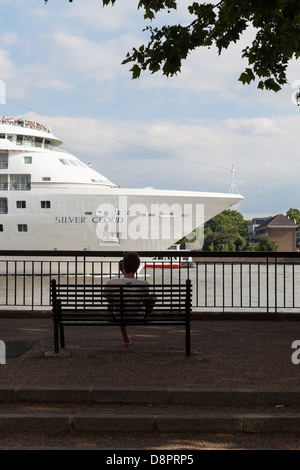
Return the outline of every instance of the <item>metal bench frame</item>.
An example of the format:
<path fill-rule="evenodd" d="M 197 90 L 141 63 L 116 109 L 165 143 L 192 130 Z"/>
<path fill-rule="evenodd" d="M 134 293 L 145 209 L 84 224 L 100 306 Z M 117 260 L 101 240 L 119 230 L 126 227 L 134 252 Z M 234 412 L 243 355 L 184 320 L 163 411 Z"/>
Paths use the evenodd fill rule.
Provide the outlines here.
<path fill-rule="evenodd" d="M 184 284 L 167 285 L 157 284 L 149 286 L 150 292 L 156 296 L 156 302 L 150 313 L 140 314 L 132 301 L 137 294 L 137 285 L 132 284 L 132 292 L 129 285 L 113 285 L 114 295 L 118 298 L 117 312 L 112 312 L 112 307 L 107 297 L 107 292 L 105 285 L 69 284 L 59 284 L 52 278 L 51 285 L 52 316 L 54 327 L 54 352 L 59 354 L 59 348 L 65 348 L 65 341 L 64 326 L 118 326 L 127 325 L 156 326 L 185 325 L 185 349 L 187 358 L 191 355 L 190 346 L 191 296 L 192 289 L 191 282 L 188 278 Z"/>

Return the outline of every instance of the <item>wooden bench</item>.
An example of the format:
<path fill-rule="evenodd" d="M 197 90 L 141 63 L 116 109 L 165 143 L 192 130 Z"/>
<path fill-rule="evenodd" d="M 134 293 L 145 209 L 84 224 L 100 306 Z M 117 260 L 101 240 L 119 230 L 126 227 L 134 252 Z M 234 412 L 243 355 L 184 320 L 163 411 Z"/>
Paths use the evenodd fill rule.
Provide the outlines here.
<path fill-rule="evenodd" d="M 191 282 L 188 278 L 184 284 L 172 285 L 156 285 L 150 286 L 146 296 L 154 294 L 156 298 L 154 307 L 148 308 L 145 299 L 145 285 L 139 290 L 138 285 L 113 285 L 113 300 L 110 286 L 108 295 L 105 285 L 68 284 L 58 284 L 55 279 L 51 279 L 51 298 L 54 329 L 54 352 L 58 353 L 60 347 L 65 348 L 64 326 L 114 326 L 131 325 L 152 326 L 156 325 L 160 326 L 181 325 L 185 326 L 185 344 L 186 356 L 190 356 L 191 287 Z"/>

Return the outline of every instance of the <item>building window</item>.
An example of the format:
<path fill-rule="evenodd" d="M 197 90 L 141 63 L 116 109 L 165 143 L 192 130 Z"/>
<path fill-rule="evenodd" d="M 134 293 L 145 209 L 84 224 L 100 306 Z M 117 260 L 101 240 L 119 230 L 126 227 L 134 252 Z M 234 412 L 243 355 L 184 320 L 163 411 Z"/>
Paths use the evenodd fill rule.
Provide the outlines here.
<path fill-rule="evenodd" d="M 47 208 L 51 208 L 51 202 L 49 201 L 41 201 L 41 208 L 45 209 L 45 208 L 49 209 Z"/>
<path fill-rule="evenodd" d="M 24 159 L 24 163 L 27 164 L 32 164 L 32 157 L 30 156 L 25 156 Z"/>
<path fill-rule="evenodd" d="M 18 232 L 25 232 L 29 231 L 27 229 L 27 224 L 18 224 Z"/>
<path fill-rule="evenodd" d="M 45 181 L 51 181 L 51 178 L 49 177 L 43 177 L 42 180 Z"/>
<path fill-rule="evenodd" d="M 16 201 L 16 207 L 19 208 L 23 209 L 26 208 L 26 201 Z"/>
<path fill-rule="evenodd" d="M 3 232 L 3 224 L 0 224 L 0 232 Z"/>

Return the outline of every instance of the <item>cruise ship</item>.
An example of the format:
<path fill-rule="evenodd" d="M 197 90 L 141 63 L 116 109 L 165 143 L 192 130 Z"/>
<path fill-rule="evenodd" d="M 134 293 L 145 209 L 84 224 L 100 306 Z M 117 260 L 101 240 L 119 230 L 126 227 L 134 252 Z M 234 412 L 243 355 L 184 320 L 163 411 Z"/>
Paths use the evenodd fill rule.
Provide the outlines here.
<path fill-rule="evenodd" d="M 55 136 L 52 130 L 36 122 L 2 117 L 0 121 L 0 237 L 2 250 L 34 250 L 119 251 L 138 250 L 147 251 L 164 250 L 219 213 L 240 201 L 243 197 L 238 194 L 154 189 L 150 188 L 122 188 L 61 147 L 63 142 Z"/>

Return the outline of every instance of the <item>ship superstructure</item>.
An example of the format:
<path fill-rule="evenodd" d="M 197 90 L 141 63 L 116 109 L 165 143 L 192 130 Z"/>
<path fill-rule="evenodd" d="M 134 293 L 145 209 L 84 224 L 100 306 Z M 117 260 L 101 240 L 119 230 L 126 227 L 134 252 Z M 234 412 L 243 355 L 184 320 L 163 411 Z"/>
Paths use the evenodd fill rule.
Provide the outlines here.
<path fill-rule="evenodd" d="M 2 250 L 127 250 L 164 250 L 203 223 L 243 199 L 239 194 L 162 190 L 147 188 L 141 189 L 120 187 L 70 153 L 61 148 L 62 141 L 55 136 L 51 129 L 32 121 L 9 119 L 3 117 L 0 121 L 0 237 Z"/>

